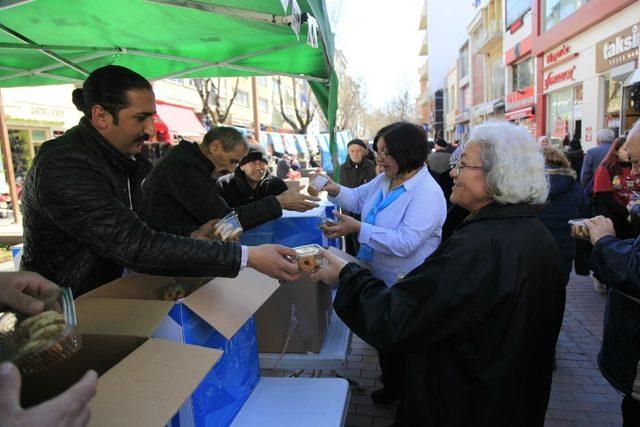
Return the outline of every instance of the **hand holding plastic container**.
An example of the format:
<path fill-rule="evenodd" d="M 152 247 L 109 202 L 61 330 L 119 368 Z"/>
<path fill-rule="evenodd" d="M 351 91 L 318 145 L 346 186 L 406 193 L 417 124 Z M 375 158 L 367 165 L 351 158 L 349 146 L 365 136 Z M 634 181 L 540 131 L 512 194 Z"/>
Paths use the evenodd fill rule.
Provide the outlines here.
<path fill-rule="evenodd" d="M 238 217 L 235 211 L 232 211 L 224 217 L 217 223 L 213 226 L 213 234 L 216 239 L 223 241 L 237 241 L 242 233 L 243 229 Z"/>
<path fill-rule="evenodd" d="M 33 297 L 42 300 L 45 307 L 43 312 L 33 315 L 26 315 L 13 310 L 8 310 L 0 313 L 0 360 L 12 362 L 24 373 L 32 373 L 54 365 L 78 351 L 81 346 L 80 334 L 77 329 L 77 318 L 71 290 L 67 288 L 61 288 Z"/>

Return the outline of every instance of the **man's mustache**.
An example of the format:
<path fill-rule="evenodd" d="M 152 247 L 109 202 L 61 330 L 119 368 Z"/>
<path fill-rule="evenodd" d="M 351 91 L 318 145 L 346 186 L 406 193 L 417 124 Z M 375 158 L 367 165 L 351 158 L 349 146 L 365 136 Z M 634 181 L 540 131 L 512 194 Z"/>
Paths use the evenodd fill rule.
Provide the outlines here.
<path fill-rule="evenodd" d="M 140 136 L 136 139 L 136 142 L 144 142 L 149 140 L 150 138 L 150 136 L 148 134 L 144 134 Z"/>

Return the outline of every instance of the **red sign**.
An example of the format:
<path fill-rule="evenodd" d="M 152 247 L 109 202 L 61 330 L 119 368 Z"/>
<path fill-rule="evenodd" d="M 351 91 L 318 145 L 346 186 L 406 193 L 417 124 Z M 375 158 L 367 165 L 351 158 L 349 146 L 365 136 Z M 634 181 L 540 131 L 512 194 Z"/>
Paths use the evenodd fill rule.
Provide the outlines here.
<path fill-rule="evenodd" d="M 551 86 L 558 83 L 568 80 L 575 80 L 573 75 L 575 71 L 575 65 L 573 67 L 567 70 L 560 72 L 554 74 L 553 72 L 549 72 L 547 76 L 544 80 L 544 89 L 548 89 Z"/>
<path fill-rule="evenodd" d="M 563 45 L 560 49 L 554 52 L 552 52 L 546 55 L 545 60 L 546 64 L 548 65 L 553 63 L 557 61 L 570 53 L 570 47 L 566 45 Z"/>
<path fill-rule="evenodd" d="M 506 99 L 506 103 L 505 110 L 508 111 L 524 108 L 533 105 L 535 102 L 534 90 L 534 86 L 528 86 L 519 91 L 517 91 L 507 94 Z"/>

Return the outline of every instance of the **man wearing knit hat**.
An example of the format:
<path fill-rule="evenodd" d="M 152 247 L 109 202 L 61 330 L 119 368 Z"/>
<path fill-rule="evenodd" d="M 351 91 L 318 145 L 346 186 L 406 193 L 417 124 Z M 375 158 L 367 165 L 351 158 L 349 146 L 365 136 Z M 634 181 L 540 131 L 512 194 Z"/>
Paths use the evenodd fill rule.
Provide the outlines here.
<path fill-rule="evenodd" d="M 230 207 L 234 208 L 264 199 L 270 196 L 278 196 L 287 191 L 287 187 L 284 181 L 270 173 L 268 167 L 268 157 L 264 148 L 259 145 L 250 144 L 248 152 L 241 160 L 234 172 L 219 178 L 216 184 L 219 193 L 224 199 Z"/>

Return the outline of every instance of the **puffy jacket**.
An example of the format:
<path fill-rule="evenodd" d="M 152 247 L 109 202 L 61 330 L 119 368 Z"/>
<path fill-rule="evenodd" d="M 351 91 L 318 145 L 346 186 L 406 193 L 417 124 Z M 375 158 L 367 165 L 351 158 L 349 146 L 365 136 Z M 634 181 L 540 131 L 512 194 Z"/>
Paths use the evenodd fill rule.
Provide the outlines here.
<path fill-rule="evenodd" d="M 604 376 L 613 387 L 625 394 L 634 394 L 634 398 L 640 394 L 640 374 L 639 370 L 640 354 L 640 238 L 623 240 L 609 236 L 601 238 L 595 245 L 590 256 L 590 265 L 596 277 L 609 286 L 608 298 L 605 312 L 602 344 L 598 357 L 598 364 Z"/>
<path fill-rule="evenodd" d="M 232 210 L 215 188 L 215 180 L 210 176 L 214 171 L 214 166 L 202 153 L 197 143 L 182 140 L 179 145 L 171 150 L 153 169 L 142 184 L 142 194 L 144 206 L 144 219 L 156 230 L 186 235 L 210 220 L 223 217 Z M 236 210 L 243 228 L 248 229 L 282 216 L 281 206 L 275 197 L 269 197 L 264 200 L 239 207 Z"/>
<path fill-rule="evenodd" d="M 574 177 L 576 172 L 569 169 L 551 168 L 546 170 L 550 183 L 549 195 L 547 203 L 543 209 L 539 213 L 539 218 L 552 234 L 558 246 L 563 257 L 566 270 L 570 273 L 573 261 L 576 255 L 576 245 L 575 240 L 570 234 L 570 228 L 568 224 L 568 220 L 581 218 L 585 216 L 586 212 L 586 208 L 581 187 Z"/>
<path fill-rule="evenodd" d="M 133 159 L 121 155 L 99 133 L 88 120 L 83 118 L 78 125 L 61 136 L 42 145 L 34 160 L 25 182 L 23 203 L 25 243 L 21 269 L 35 271 L 62 286 L 71 287 L 76 297 L 120 276 L 124 267 L 139 272 L 152 274 L 190 276 L 237 276 L 241 261 L 241 248 L 239 244 L 197 240 L 154 231 L 137 214 L 141 206 L 140 182 L 151 167 L 140 155 Z"/>

